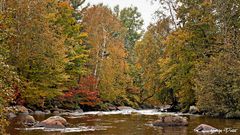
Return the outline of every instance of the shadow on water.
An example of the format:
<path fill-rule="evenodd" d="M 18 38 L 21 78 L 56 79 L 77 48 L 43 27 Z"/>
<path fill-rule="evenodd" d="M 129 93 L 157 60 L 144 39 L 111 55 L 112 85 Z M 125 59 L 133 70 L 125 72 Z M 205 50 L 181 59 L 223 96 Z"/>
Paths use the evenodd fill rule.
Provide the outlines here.
<path fill-rule="evenodd" d="M 12 119 L 8 131 L 12 135 L 70 135 L 157 135 L 155 134 L 162 135 L 197 135 L 193 130 L 194 128 L 203 123 L 211 125 L 219 129 L 223 130 L 223 135 L 238 135 L 240 134 L 240 120 L 228 119 L 223 119 L 206 117 L 198 116 L 188 116 L 189 126 L 187 127 L 155 127 L 151 126 L 150 122 L 158 119 L 158 115 L 140 115 L 136 114 L 130 115 L 115 114 L 109 115 L 93 115 L 85 114 L 87 115 L 73 116 L 64 116 L 69 123 L 75 125 L 75 128 L 56 131 L 48 130 L 44 131 L 40 129 L 38 130 L 22 130 L 18 122 L 20 120 L 17 118 Z M 50 116 L 34 116 L 35 119 L 39 121 L 44 120 Z M 231 132 L 225 133 L 227 128 L 239 129 L 236 133 L 229 133 Z M 20 128 L 20 130 L 16 128 Z"/>

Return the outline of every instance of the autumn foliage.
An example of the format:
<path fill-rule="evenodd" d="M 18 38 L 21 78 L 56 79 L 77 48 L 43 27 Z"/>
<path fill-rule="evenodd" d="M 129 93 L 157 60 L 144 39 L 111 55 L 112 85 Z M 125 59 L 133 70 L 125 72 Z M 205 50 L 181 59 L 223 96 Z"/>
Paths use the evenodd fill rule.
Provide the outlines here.
<path fill-rule="evenodd" d="M 64 101 L 62 102 L 67 102 L 73 105 L 78 106 L 86 106 L 93 107 L 97 105 L 100 101 L 99 95 L 99 91 L 96 87 L 97 79 L 92 76 L 85 76 L 87 77 L 82 77 L 80 82 L 78 86 L 79 87 L 69 89 L 68 91 L 64 93 L 64 95 L 60 98 Z"/>
<path fill-rule="evenodd" d="M 221 0 L 208 2 L 201 0 L 153 0 L 162 3 L 156 14 L 156 22 L 152 24 L 143 32 L 143 21 L 140 14 L 135 7 L 120 9 L 117 5 L 113 10 L 102 4 L 91 6 L 83 3 L 87 0 L 48 0 L 44 1 L 16 0 L 1 0 L 0 5 L 0 134 L 3 134 L 3 130 L 7 125 L 5 116 L 7 108 L 12 105 L 23 105 L 33 110 L 50 110 L 56 107 L 63 109 L 72 109 L 81 108 L 87 110 L 101 108 L 108 110 L 108 106 L 130 106 L 134 108 L 138 108 L 149 105 L 158 107 L 167 104 L 172 106 L 174 110 L 188 112 L 191 106 L 195 105 L 198 109 L 206 114 L 231 118 L 240 118 L 240 7 L 240 1 Z"/>

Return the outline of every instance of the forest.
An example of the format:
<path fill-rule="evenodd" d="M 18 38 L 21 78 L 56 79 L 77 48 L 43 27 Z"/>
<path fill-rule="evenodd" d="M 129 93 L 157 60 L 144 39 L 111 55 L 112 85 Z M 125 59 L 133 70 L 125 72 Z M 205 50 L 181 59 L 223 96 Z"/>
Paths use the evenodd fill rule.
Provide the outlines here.
<path fill-rule="evenodd" d="M 4 130 L 7 123 L 6 116 L 9 106 L 22 105 L 33 110 L 39 110 L 50 109 L 55 107 L 72 110 L 81 108 L 85 111 L 94 110 L 107 110 L 112 106 L 129 106 L 137 109 L 144 108 L 154 108 L 164 105 L 170 105 L 173 111 L 189 112 L 190 106 L 195 106 L 205 115 L 227 118 L 240 118 L 240 0 L 155 0 L 164 10 L 156 11 L 157 21 L 150 25 L 144 32 L 143 25 L 143 20 L 137 8 L 132 6 L 121 9 L 117 6 L 112 9 L 102 4 L 91 6 L 87 5 L 85 0 L 47 0 L 43 1 L 19 0 L 0 0 L 0 130 Z"/>

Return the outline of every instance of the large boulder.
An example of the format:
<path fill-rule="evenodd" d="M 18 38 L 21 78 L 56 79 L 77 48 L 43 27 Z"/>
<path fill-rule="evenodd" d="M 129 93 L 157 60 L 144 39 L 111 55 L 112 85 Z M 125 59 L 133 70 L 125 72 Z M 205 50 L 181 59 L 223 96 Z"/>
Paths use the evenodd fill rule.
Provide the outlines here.
<path fill-rule="evenodd" d="M 194 114 L 198 114 L 200 112 L 198 108 L 195 106 L 190 106 L 189 111 L 189 113 Z"/>
<path fill-rule="evenodd" d="M 33 116 L 25 114 L 22 114 L 18 116 L 19 119 L 22 124 L 29 126 L 33 126 L 36 122 Z"/>
<path fill-rule="evenodd" d="M 47 119 L 37 124 L 36 127 L 40 127 L 51 128 L 65 128 L 68 124 L 66 120 L 66 119 L 63 118 L 59 116 L 53 116 L 51 117 L 50 117 Z"/>
<path fill-rule="evenodd" d="M 195 128 L 194 131 L 200 133 L 215 133 L 220 131 L 220 130 L 216 128 L 206 124 L 201 124 Z"/>
<path fill-rule="evenodd" d="M 167 115 L 165 116 L 160 116 L 160 118 L 152 123 L 154 127 L 155 126 L 187 126 L 188 124 L 187 118 L 179 116 L 173 115 Z"/>

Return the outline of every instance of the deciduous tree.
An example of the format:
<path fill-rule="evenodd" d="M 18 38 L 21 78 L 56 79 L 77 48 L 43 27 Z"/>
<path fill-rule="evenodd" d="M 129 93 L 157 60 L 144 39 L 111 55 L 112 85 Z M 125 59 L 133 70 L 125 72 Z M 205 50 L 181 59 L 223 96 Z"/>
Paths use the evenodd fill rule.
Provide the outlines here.
<path fill-rule="evenodd" d="M 128 80 L 126 76 L 127 68 L 126 58 L 127 54 L 124 48 L 124 36 L 125 30 L 121 23 L 111 10 L 106 7 L 101 5 L 97 5 L 90 8 L 85 12 L 83 21 L 85 25 L 86 30 L 89 34 L 88 41 L 89 39 L 89 43 L 92 47 L 90 52 L 92 69 L 93 75 L 97 78 L 97 82 L 96 87 L 100 90 L 100 94 L 101 98 L 107 101 L 114 101 L 119 96 L 124 95 L 127 81 Z"/>

